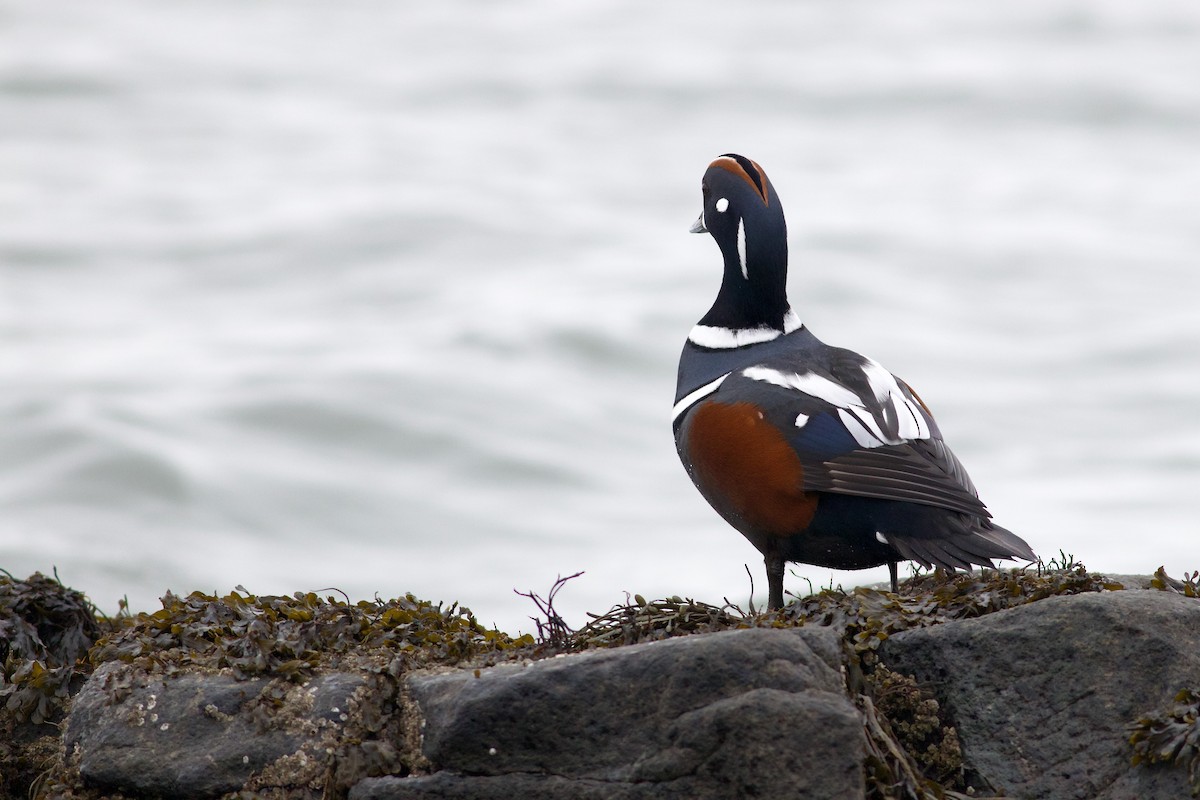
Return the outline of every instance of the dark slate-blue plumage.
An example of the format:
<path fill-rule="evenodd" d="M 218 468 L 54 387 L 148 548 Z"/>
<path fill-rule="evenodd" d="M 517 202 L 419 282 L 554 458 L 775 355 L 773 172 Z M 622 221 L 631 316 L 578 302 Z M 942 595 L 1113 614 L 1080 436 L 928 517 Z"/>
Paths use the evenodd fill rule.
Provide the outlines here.
<path fill-rule="evenodd" d="M 692 232 L 711 232 L 723 255 L 724 273 L 716 301 L 690 333 L 681 355 L 673 422 L 678 453 L 692 480 L 708 502 L 765 556 L 771 608 L 782 608 L 784 565 L 788 560 L 847 570 L 889 564 L 894 592 L 898 560 L 953 569 L 992 564 L 992 559 L 1037 558 L 1021 538 L 994 523 L 961 463 L 945 444 L 930 411 L 909 386 L 866 356 L 822 343 L 798 320 L 786 297 L 787 256 L 786 225 L 778 196 L 763 170 L 750 159 L 727 153 L 711 163 L 702 181 L 703 211 Z"/>

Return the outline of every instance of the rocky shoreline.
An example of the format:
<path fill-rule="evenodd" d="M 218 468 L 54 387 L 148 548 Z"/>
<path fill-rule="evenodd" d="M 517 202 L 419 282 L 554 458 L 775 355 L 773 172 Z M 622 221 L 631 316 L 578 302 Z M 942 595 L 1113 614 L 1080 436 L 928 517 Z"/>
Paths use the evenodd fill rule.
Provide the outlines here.
<path fill-rule="evenodd" d="M 71 638 L 47 623 L 22 640 L 18 623 L 39 627 L 0 585 L 0 648 L 6 656 L 0 778 L 10 796 L 90 798 L 350 798 L 354 800 L 525 798 L 885 798 L 889 797 L 1184 798 L 1200 790 L 1200 725 L 1188 703 L 1200 694 L 1200 607 L 1194 579 L 1109 579 L 1068 563 L 1056 571 L 927 577 L 911 581 L 899 597 L 871 589 L 819 593 L 776 615 L 752 615 L 677 599 L 619 607 L 599 627 L 540 641 L 483 630 L 466 611 L 415 601 L 354 605 L 311 597 L 164 598 L 164 612 L 109 622 L 71 666 L 41 666 L 52 700 L 30 706 L 39 687 L 21 667 L 21 648 Z"/>

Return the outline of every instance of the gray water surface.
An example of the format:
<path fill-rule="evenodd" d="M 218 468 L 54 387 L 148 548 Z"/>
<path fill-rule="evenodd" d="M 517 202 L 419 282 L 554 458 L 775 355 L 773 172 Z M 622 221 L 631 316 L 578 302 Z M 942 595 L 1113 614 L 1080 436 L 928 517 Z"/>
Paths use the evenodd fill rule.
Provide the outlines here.
<path fill-rule="evenodd" d="M 669 423 L 678 348 L 716 293 L 721 263 L 712 239 L 685 233 L 700 210 L 699 177 L 716 154 L 740 151 L 767 169 L 789 214 L 792 305 L 821 339 L 868 353 L 918 388 L 1000 523 L 1022 534 L 1044 558 L 1071 552 L 1093 568 L 1125 573 L 1200 568 L 1195 499 L 1200 483 L 1200 6 L 1192 2 L 829 3 L 599 2 L 185 2 L 27 3 L 0 1 L 0 566 L 18 576 L 53 569 L 109 612 L 126 595 L 136 610 L 153 609 L 164 590 L 275 593 L 338 587 L 356 599 L 405 593 L 467 604 L 486 622 L 528 631 L 534 607 L 512 589 L 547 591 L 556 576 L 584 570 L 557 602 L 573 625 L 634 593 L 746 601 L 748 563 L 762 603 L 766 585 L 757 553 L 706 506 L 676 461 Z M 879 581 L 886 570 L 844 573 L 798 566 L 787 588 Z"/>

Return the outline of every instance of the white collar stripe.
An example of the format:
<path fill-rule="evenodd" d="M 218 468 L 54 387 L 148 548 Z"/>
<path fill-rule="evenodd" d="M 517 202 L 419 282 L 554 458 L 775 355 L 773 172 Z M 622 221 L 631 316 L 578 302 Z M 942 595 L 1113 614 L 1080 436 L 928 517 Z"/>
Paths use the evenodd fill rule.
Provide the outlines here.
<path fill-rule="evenodd" d="M 748 345 L 771 341 L 785 334 L 789 334 L 802 327 L 802 321 L 790 308 L 785 314 L 783 331 L 766 326 L 736 329 L 716 326 L 698 325 L 694 326 L 688 337 L 693 344 L 710 349 L 732 349 Z"/>

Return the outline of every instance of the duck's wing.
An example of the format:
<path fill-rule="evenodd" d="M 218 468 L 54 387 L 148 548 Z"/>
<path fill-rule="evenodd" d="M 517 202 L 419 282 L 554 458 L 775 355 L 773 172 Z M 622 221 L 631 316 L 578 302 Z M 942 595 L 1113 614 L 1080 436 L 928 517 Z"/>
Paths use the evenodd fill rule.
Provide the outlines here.
<path fill-rule="evenodd" d="M 797 369 L 763 363 L 730 374 L 712 400 L 754 402 L 782 432 L 804 466 L 803 489 L 918 503 L 985 518 L 990 516 L 961 462 L 945 444 L 931 413 L 909 387 L 870 359 L 840 350 L 841 357 L 820 365 Z"/>

